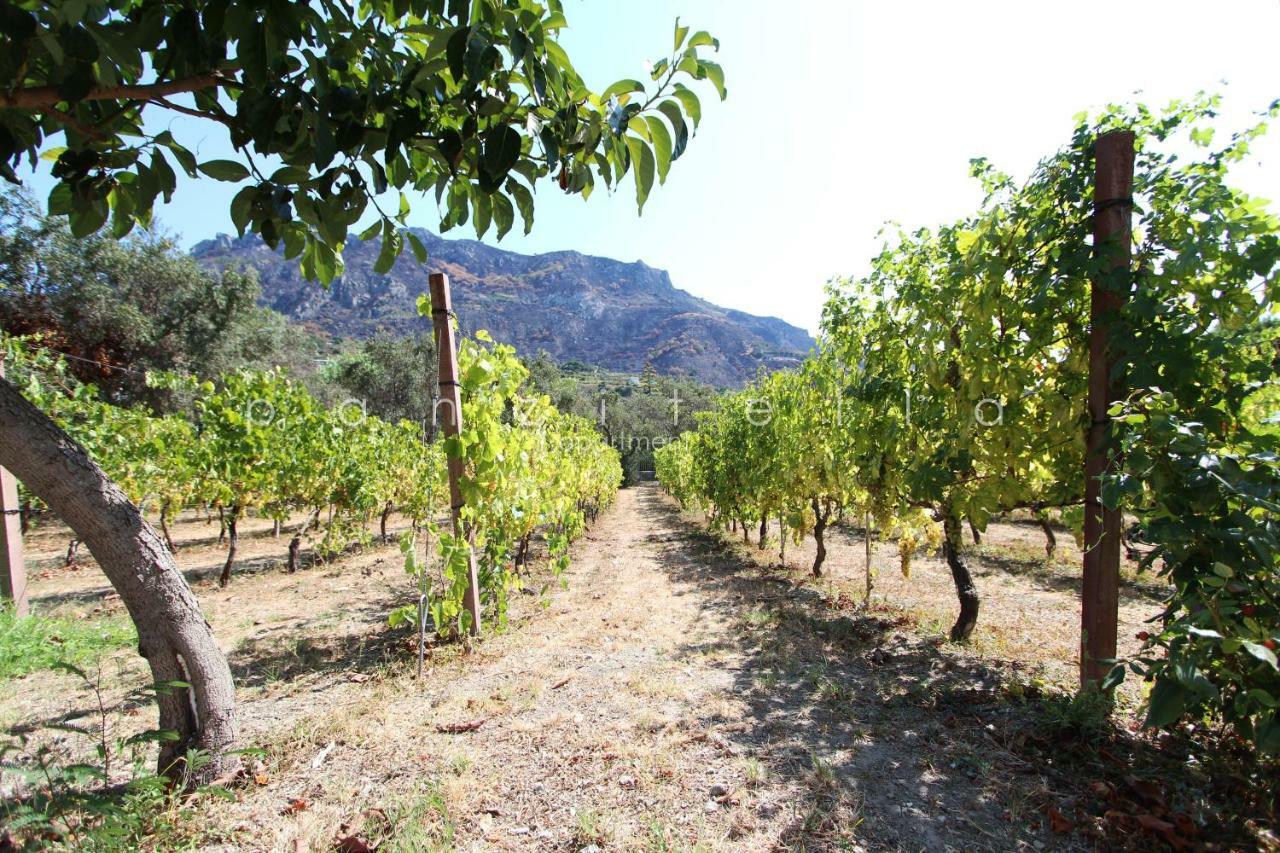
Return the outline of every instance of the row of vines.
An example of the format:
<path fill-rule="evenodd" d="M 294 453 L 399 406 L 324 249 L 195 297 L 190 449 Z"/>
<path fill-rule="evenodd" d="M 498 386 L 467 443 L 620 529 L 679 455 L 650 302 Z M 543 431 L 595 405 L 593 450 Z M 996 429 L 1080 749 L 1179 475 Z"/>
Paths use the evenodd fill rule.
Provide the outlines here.
<path fill-rule="evenodd" d="M 1121 383 L 1131 393 L 1113 409 L 1114 441 L 1103 482 L 1103 502 L 1121 508 L 1143 544 L 1142 561 L 1171 582 L 1170 598 L 1136 659 L 1117 662 L 1104 686 L 1114 686 L 1128 670 L 1153 683 L 1147 704 L 1150 725 L 1220 718 L 1265 752 L 1280 752 L 1280 678 L 1275 651 L 1280 635 L 1280 446 L 1268 413 L 1280 374 L 1280 335 L 1272 306 L 1280 280 L 1280 223 L 1265 204 L 1229 186 L 1228 170 L 1249 158 L 1250 145 L 1265 128 L 1263 122 L 1214 146 L 1215 98 L 1205 97 L 1161 110 L 1111 108 L 1092 119 L 1080 116 L 1070 145 L 1045 160 L 1022 185 L 979 159 L 972 167 L 986 194 L 978 213 L 943 227 L 898 234 L 877 257 L 867 278 L 830 285 L 818 350 L 800 368 L 763 377 L 702 418 L 698 429 L 657 453 L 658 477 L 676 498 L 726 527 L 779 521 L 785 539 L 811 533 L 818 542 L 814 574 L 822 572 L 825 528 L 844 515 L 899 541 L 903 572 L 920 546 L 940 547 L 955 583 L 960 608 L 951 639 L 967 640 L 978 621 L 980 597 L 966 560 L 962 525 L 979 533 L 996 514 L 1024 509 L 1039 517 L 1053 547 L 1051 517 L 1079 532 L 1083 511 L 1090 279 L 1101 272 L 1091 243 L 1093 139 L 1115 127 L 1136 130 L 1133 260 L 1128 302 L 1111 324 Z"/>
<path fill-rule="evenodd" d="M 464 433 L 446 444 L 429 424 L 391 423 L 365 413 L 356 399 L 329 409 L 282 371 L 239 370 L 205 382 L 173 374 L 147 376 L 149 382 L 171 391 L 183 402 L 178 414 L 158 415 L 139 407 L 120 407 L 102 401 L 95 387 L 73 380 L 62 357 L 35 340 L 8 337 L 3 340 L 7 372 L 27 396 L 79 442 L 136 504 L 155 513 L 167 539 L 169 522 L 184 510 L 217 511 L 224 519 L 229 553 L 219 582 L 231 582 L 240 522 L 250 513 L 291 527 L 287 569 L 296 572 L 303 544 L 310 540 L 318 557 L 329 558 L 349 547 L 368 543 L 375 518 L 384 540 L 392 512 L 408 524 L 402 543 L 421 598 L 390 614 L 395 625 L 421 609 L 438 633 L 451 634 L 459 628 L 465 584 L 466 542 L 450 536 L 446 452 L 458 454 L 466 461 L 464 518 L 481 559 L 481 598 L 500 620 L 535 536 L 544 540 L 555 572 L 566 567 L 568 546 L 592 515 L 611 503 L 622 477 L 617 451 L 605 444 L 588 420 L 558 412 L 546 398 L 521 391 L 528 372 L 509 346 L 494 344 L 483 332 L 463 342 L 458 356 L 466 419 Z M 432 561 L 420 556 L 438 545 L 444 559 Z M 25 495 L 24 505 L 34 512 L 34 499 Z"/>

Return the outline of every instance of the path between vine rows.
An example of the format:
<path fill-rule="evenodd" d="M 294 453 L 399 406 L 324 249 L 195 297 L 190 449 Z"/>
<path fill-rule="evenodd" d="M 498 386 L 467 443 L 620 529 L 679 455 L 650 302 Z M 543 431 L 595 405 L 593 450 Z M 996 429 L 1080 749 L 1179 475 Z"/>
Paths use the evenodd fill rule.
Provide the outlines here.
<path fill-rule="evenodd" d="M 566 590 L 557 590 L 544 610 L 531 596 L 517 596 L 512 628 L 460 659 L 433 667 L 424 686 L 405 675 L 315 685 L 327 695 L 321 712 L 308 713 L 306 696 L 286 690 L 287 705 L 245 703 L 247 733 L 253 741 L 295 716 L 291 743 L 277 747 L 268 782 L 208 816 L 240 843 L 273 849 L 328 848 L 348 834 L 386 848 L 435 844 L 472 849 L 735 849 L 1000 849 L 1066 842 L 1040 828 L 1035 803 L 1013 816 L 1009 805 L 1034 796 L 1042 782 L 1029 765 L 997 746 L 978 720 L 959 721 L 971 692 L 994 689 L 992 672 L 940 651 L 891 619 L 831 610 L 814 590 L 754 565 L 689 522 L 655 487 L 629 488 L 577 545 Z M 450 734 L 440 729 L 478 721 L 478 730 Z"/>
<path fill-rule="evenodd" d="M 1070 805 L 1089 780 L 1064 776 L 1050 765 L 1061 748 L 1037 733 L 1037 720 L 1005 694 L 1012 672 L 1032 676 L 1034 668 L 940 645 L 935 630 L 890 607 L 863 610 L 841 592 L 861 583 L 861 541 L 847 532 L 833 531 L 832 584 L 812 584 L 805 567 L 812 545 L 788 551 L 789 570 L 778 567 L 776 555 L 714 537 L 652 485 L 626 489 L 575 546 L 565 588 L 512 596 L 510 626 L 464 653 L 456 644 L 434 649 L 423 681 L 413 679 L 411 637 L 386 627 L 386 613 L 413 596 L 394 545 L 380 546 L 290 575 L 278 569 L 287 537 L 275 540 L 261 523 L 241 543 L 242 560 L 230 589 L 215 586 L 223 552 L 203 519 L 180 524 L 178 555 L 236 675 L 243 742 L 267 749 L 234 803 L 206 800 L 188 820 L 191 835 L 225 849 L 330 850 L 352 836 L 381 850 L 438 848 L 531 850 L 634 849 L 1006 849 L 1083 846 L 1083 837 L 1051 832 L 1043 810 Z M 994 562 L 980 573 L 987 598 L 984 635 L 997 638 L 994 656 L 1069 662 L 1076 598 L 1062 577 L 1023 574 Z M 42 672 L 0 685 L 0 714 L 9 730 L 58 735 L 50 721 L 94 726 L 96 699 L 68 674 Z M 32 540 L 34 561 L 33 602 L 40 610 L 90 618 L 122 614 L 119 602 L 91 562 L 74 572 L 58 569 L 62 533 L 53 528 Z M 143 661 L 124 648 L 103 668 L 106 699 L 127 709 L 112 731 L 143 730 L 154 720 L 128 691 L 147 684 Z M 888 541 L 875 547 L 887 595 L 920 603 L 925 588 L 947 609 L 945 568 L 922 555 L 910 587 L 896 586 L 896 548 Z M 1130 589 L 1121 610 L 1127 633 L 1151 611 L 1151 602 Z M 1026 545 L 1017 526 L 1005 525 L 1003 548 Z"/>

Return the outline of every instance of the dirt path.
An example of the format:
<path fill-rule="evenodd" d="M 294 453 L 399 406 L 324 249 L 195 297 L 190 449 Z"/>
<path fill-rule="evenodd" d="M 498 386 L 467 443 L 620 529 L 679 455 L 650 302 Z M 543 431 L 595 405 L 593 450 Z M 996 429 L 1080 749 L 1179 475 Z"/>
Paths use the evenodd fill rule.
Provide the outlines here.
<path fill-rule="evenodd" d="M 438 659 L 423 683 L 394 668 L 366 680 L 340 679 L 338 694 L 309 705 L 315 690 L 333 690 L 332 680 L 295 690 L 283 684 L 270 696 L 245 702 L 250 738 L 270 745 L 260 784 L 199 818 L 206 830 L 232 844 L 264 849 L 333 848 L 334 841 L 351 835 L 383 849 L 735 849 L 1010 849 L 1035 844 L 1063 848 L 1064 839 L 1040 828 L 1038 814 L 1047 781 L 1004 746 L 1012 725 L 997 695 L 1001 674 L 921 640 L 899 617 L 834 610 L 816 590 L 762 570 L 688 523 L 653 487 L 630 488 L 576 547 L 567 590 L 553 592 L 545 609 L 534 596 L 516 595 L 511 628 L 460 659 Z"/>

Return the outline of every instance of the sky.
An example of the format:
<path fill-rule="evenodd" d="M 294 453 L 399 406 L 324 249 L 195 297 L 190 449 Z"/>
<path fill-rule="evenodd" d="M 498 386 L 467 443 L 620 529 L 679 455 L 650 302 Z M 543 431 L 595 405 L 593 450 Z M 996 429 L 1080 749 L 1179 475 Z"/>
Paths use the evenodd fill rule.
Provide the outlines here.
<path fill-rule="evenodd" d="M 786 3 L 758 0 L 564 0 L 569 26 L 561 40 L 583 78 L 598 91 L 622 76 L 645 79 L 643 63 L 668 53 L 675 19 L 719 37 L 729 99 L 719 102 L 709 84 L 702 85 L 702 128 L 638 217 L 631 178 L 612 196 L 598 190 L 587 202 L 546 185 L 537 195 L 536 228 L 526 237 L 518 227 L 497 246 L 528 253 L 569 249 L 667 269 L 675 285 L 720 305 L 782 318 L 816 333 L 825 282 L 833 276 L 862 276 L 882 243 L 877 232 L 888 220 L 912 228 L 954 220 L 973 211 L 982 198 L 967 169 L 971 157 L 986 156 L 999 168 L 1020 178 L 1069 139 L 1073 114 L 1112 102 L 1142 101 L 1156 106 L 1209 89 L 1225 95 L 1224 128 L 1238 127 L 1280 95 L 1280 0 L 1106 0 L 991 2 L 814 0 Z M 158 217 L 186 246 L 220 232 L 234 232 L 226 209 L 236 187 L 207 181 L 182 183 L 172 204 L 157 208 Z M 1280 132 L 1278 127 L 1234 178 L 1244 190 L 1280 200 Z M 201 161 L 231 154 L 221 127 L 196 127 L 175 119 L 175 135 L 197 148 Z M 422 198 L 408 222 L 434 230 L 440 218 L 433 199 Z M 50 185 L 45 163 L 32 184 L 42 195 Z M 474 232 L 456 228 L 449 236 L 474 237 Z"/>

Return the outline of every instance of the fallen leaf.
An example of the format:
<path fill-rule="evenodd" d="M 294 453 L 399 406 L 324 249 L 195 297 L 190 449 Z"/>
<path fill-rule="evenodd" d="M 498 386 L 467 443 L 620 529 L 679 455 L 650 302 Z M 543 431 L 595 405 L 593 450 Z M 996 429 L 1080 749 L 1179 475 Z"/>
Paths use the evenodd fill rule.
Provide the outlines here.
<path fill-rule="evenodd" d="M 270 781 L 269 776 L 265 773 L 255 773 L 253 777 L 255 784 L 262 786 L 268 785 Z"/>
<path fill-rule="evenodd" d="M 368 681 L 372 676 L 366 673 L 356 672 L 348 673 L 348 681 L 355 683 L 362 683 Z"/>
<path fill-rule="evenodd" d="M 450 734 L 459 734 L 474 731 L 480 728 L 487 720 L 482 718 L 474 720 L 450 723 L 437 724 L 436 729 L 437 732 Z"/>
<path fill-rule="evenodd" d="M 564 687 L 571 679 L 571 677 L 566 677 L 551 686 L 551 689 L 555 690 Z"/>
<path fill-rule="evenodd" d="M 1054 833 L 1063 834 L 1070 832 L 1074 828 L 1075 824 L 1061 812 L 1058 808 L 1051 804 L 1045 806 L 1044 810 L 1049 820 L 1049 826 Z"/>
<path fill-rule="evenodd" d="M 372 853 L 372 849 L 367 842 L 355 835 L 351 835 L 337 841 L 336 846 L 337 853 Z"/>
<path fill-rule="evenodd" d="M 295 815 L 307 809 L 309 805 L 305 800 L 298 798 L 292 798 L 289 802 L 283 809 L 281 813 L 284 815 Z"/>

